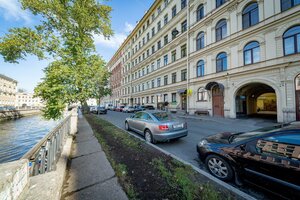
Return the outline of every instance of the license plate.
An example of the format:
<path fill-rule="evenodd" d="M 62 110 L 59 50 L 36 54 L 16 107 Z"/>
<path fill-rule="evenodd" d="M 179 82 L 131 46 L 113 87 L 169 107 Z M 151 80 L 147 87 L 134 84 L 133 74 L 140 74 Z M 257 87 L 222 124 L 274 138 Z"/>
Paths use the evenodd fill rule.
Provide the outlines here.
<path fill-rule="evenodd" d="M 174 130 L 175 129 L 179 128 L 183 128 L 183 124 L 179 124 L 177 125 L 173 125 Z"/>

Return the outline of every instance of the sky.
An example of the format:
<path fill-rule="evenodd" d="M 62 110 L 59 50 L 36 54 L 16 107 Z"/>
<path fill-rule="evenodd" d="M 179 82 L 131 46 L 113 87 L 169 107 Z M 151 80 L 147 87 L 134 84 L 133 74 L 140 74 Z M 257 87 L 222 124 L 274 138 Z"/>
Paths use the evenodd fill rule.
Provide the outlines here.
<path fill-rule="evenodd" d="M 112 27 L 114 34 L 109 40 L 105 40 L 102 36 L 95 36 L 94 39 L 97 51 L 104 59 L 107 63 L 135 26 L 137 22 L 142 18 L 144 14 L 150 7 L 155 0 L 110 0 L 104 3 L 112 7 L 111 19 Z M 41 80 L 44 75 L 43 69 L 52 61 L 50 60 L 45 60 L 39 61 L 35 56 L 29 56 L 24 60 L 19 61 L 19 64 L 13 64 L 4 62 L 3 58 L 0 54 L 0 74 L 3 74 L 18 81 L 18 88 L 24 89 L 28 92 L 33 92 L 34 88 Z M 32 27 L 40 23 L 40 19 L 38 17 L 34 16 L 28 11 L 22 10 L 18 0 L 0 0 L 0 37 L 6 34 L 10 28 L 17 27 Z"/>

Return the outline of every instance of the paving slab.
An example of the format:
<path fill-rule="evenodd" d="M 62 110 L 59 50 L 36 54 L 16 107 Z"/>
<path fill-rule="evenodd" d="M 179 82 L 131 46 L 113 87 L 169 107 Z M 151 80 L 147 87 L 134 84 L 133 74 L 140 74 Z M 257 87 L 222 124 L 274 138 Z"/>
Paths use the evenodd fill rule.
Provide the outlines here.
<path fill-rule="evenodd" d="M 96 139 L 92 139 L 92 140 L 83 141 L 79 143 L 74 143 L 73 146 L 72 158 L 76 158 L 84 155 L 88 155 L 97 152 L 102 151 L 102 149 L 99 143 Z"/>

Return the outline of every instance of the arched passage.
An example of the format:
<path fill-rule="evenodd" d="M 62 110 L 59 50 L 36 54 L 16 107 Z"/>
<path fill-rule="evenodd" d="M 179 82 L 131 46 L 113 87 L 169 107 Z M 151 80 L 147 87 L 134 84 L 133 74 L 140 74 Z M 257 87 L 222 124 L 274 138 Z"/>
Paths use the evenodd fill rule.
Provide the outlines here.
<path fill-rule="evenodd" d="M 237 91 L 235 100 L 236 106 L 236 116 L 237 118 L 251 116 L 256 117 L 277 119 L 277 99 L 275 90 L 270 86 L 266 84 L 262 83 L 250 83 L 243 86 Z"/>

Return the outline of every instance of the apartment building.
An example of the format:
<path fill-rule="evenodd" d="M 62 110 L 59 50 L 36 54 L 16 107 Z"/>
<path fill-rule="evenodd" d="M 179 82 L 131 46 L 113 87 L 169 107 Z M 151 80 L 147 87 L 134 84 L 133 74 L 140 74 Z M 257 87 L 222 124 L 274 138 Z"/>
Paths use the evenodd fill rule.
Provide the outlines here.
<path fill-rule="evenodd" d="M 41 108 L 45 106 L 41 99 L 42 98 L 36 97 L 35 98 L 33 93 L 19 92 L 17 92 L 16 95 L 15 104 L 14 106 L 18 109 L 28 109 L 28 108 L 32 109 Z"/>
<path fill-rule="evenodd" d="M 300 120 L 300 2 L 296 0 L 174 0 L 156 0 L 131 33 L 108 64 L 113 77 L 121 77 L 119 84 L 112 89 L 118 92 L 118 96 L 114 95 L 110 97 L 117 104 L 150 104 L 162 110 L 166 105 L 170 111 L 179 112 L 186 112 L 190 114 L 207 114 L 214 116 L 233 118 L 257 115 L 276 118 L 278 122 Z"/>
<path fill-rule="evenodd" d="M 0 74 L 0 106 L 14 106 L 15 104 L 16 95 L 17 81 L 11 78 L 4 75 Z"/>

